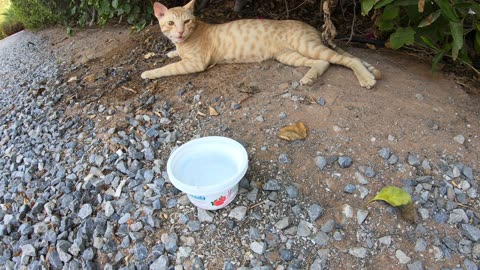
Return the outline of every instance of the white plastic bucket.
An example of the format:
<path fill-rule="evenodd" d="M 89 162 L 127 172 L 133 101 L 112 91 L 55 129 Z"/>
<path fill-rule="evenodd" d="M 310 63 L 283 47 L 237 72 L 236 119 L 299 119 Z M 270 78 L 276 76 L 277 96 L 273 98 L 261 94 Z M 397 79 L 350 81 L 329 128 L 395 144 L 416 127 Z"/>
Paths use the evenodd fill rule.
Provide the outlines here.
<path fill-rule="evenodd" d="M 170 180 L 173 185 L 180 190 L 187 193 L 189 200 L 196 206 L 203 209 L 214 210 L 222 208 L 229 204 L 236 197 L 238 190 L 238 184 L 245 174 L 248 168 L 248 156 L 246 150 L 241 144 L 234 140 L 229 138 L 216 136 L 211 136 L 192 140 L 184 144 L 175 150 L 170 156 L 167 163 L 167 172 Z"/>

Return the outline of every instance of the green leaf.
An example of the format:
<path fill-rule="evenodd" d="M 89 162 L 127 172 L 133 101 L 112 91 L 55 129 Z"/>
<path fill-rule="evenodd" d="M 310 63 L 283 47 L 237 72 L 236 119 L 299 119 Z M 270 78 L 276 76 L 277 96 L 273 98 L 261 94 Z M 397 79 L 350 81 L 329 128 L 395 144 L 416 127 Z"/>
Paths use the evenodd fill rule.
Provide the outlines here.
<path fill-rule="evenodd" d="M 414 39 L 415 31 L 410 27 L 401 27 L 396 30 L 396 32 L 392 33 L 390 36 L 390 44 L 392 49 L 398 49 L 404 45 L 412 45 L 414 41 Z"/>
<path fill-rule="evenodd" d="M 452 57 L 454 61 L 457 59 L 459 50 L 463 47 L 464 40 L 463 35 L 463 22 L 456 22 L 451 21 L 449 22 L 450 28 L 450 30 L 453 38 L 452 45 Z"/>
<path fill-rule="evenodd" d="M 398 0 L 400 1 L 395 1 L 394 4 L 398 6 L 405 6 L 418 5 L 418 0 Z"/>
<path fill-rule="evenodd" d="M 366 16 L 373 7 L 375 3 L 375 0 L 362 0 L 361 3 L 361 12 L 362 16 Z"/>
<path fill-rule="evenodd" d="M 395 25 L 393 20 L 384 20 L 380 19 L 378 23 L 378 27 L 380 31 L 389 31 L 393 29 Z"/>
<path fill-rule="evenodd" d="M 414 204 L 412 199 L 410 195 L 404 190 L 400 188 L 393 186 L 387 186 L 382 189 L 376 196 L 367 203 L 367 206 L 373 201 L 381 200 L 386 202 L 391 205 L 399 209 L 403 218 L 411 222 L 415 222 L 415 215 Z"/>
<path fill-rule="evenodd" d="M 73 36 L 73 29 L 71 27 L 67 27 L 67 34 L 69 37 Z"/>
<path fill-rule="evenodd" d="M 399 7 L 397 6 L 391 5 L 387 5 L 389 6 L 386 6 L 382 13 L 381 18 L 384 20 L 392 20 L 398 17 L 399 11 Z"/>
<path fill-rule="evenodd" d="M 425 27 L 430 25 L 438 19 L 441 14 L 441 10 L 438 10 L 432 13 L 419 23 L 418 27 Z"/>
<path fill-rule="evenodd" d="M 118 0 L 113 0 L 112 3 L 112 7 L 115 9 L 117 9 L 119 5 L 119 4 Z"/>
<path fill-rule="evenodd" d="M 435 1 L 442 11 L 442 14 L 446 16 L 449 20 L 449 21 L 458 22 L 459 20 L 458 16 L 455 11 L 454 9 L 448 0 L 435 0 Z"/>
<path fill-rule="evenodd" d="M 376 9 L 382 8 L 384 6 L 389 4 L 393 2 L 395 0 L 381 0 L 377 2 L 374 7 Z"/>
<path fill-rule="evenodd" d="M 125 4 L 123 8 L 124 12 L 127 14 L 129 14 L 131 10 L 131 5 L 129 4 Z"/>
<path fill-rule="evenodd" d="M 412 202 L 412 199 L 410 195 L 404 190 L 400 188 L 393 186 L 387 186 L 382 189 L 376 196 L 367 203 L 367 205 L 371 203 L 373 201 L 381 200 L 386 202 L 395 207 L 402 206 Z"/>
<path fill-rule="evenodd" d="M 420 39 L 429 47 L 437 51 L 441 51 L 440 50 L 427 36 L 422 35 L 421 37 L 420 35 Z"/>

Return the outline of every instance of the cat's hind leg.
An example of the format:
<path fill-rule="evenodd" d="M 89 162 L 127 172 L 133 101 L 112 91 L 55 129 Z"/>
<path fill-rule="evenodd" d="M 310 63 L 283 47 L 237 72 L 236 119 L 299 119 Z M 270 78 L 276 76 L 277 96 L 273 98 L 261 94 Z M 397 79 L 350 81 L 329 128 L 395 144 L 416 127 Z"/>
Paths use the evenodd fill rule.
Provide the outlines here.
<path fill-rule="evenodd" d="M 312 59 L 305 57 L 297 52 L 293 51 L 289 51 L 278 55 L 274 58 L 284 64 L 292 66 L 305 66 L 310 67 L 310 69 L 299 82 L 303 85 L 309 85 L 313 83 L 316 79 L 324 73 L 329 66 L 329 64 L 327 61 L 321 60 Z"/>
<path fill-rule="evenodd" d="M 330 63 L 342 65 L 352 69 L 358 80 L 361 86 L 370 89 L 374 86 L 376 82 L 374 74 L 372 74 L 362 62 L 361 60 L 355 57 L 351 57 L 338 53 L 331 49 L 323 45 L 318 44 L 318 42 L 311 42 L 306 46 L 300 46 L 299 51 L 302 55 L 310 58 L 328 61 Z"/>
<path fill-rule="evenodd" d="M 360 60 L 364 66 L 368 69 L 369 72 L 373 74 L 376 80 L 380 80 L 381 78 L 381 74 L 380 70 L 379 70 L 367 62 L 361 59 Z M 335 47 L 334 49 L 337 53 L 350 57 L 355 58 L 354 56 L 349 53 L 338 47 Z"/>

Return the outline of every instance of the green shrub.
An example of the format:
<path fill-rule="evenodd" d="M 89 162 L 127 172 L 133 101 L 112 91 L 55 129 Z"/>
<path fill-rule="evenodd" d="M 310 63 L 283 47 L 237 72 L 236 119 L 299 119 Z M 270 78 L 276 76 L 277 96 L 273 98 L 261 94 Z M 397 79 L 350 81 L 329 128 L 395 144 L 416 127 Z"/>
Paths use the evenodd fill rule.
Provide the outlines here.
<path fill-rule="evenodd" d="M 380 13 L 375 23 L 379 30 L 384 33 L 389 34 L 389 40 L 391 48 L 395 49 L 414 44 L 428 48 L 434 52 L 435 56 L 433 60 L 432 69 L 435 70 L 439 61 L 446 56 L 451 57 L 454 61 L 459 59 L 463 63 L 469 66 L 478 73 L 478 70 L 473 69 L 471 58 L 480 56 L 480 4 L 475 0 L 437 0 L 433 1 L 417 0 L 361 0 L 362 15 L 367 15 L 371 10 L 375 10 Z"/>
<path fill-rule="evenodd" d="M 31 28 L 35 29 L 58 23 L 62 20 L 62 14 L 54 9 L 55 1 L 46 2 L 39 0 L 10 0 L 10 8 L 12 12 L 13 17 L 12 19 L 20 22 L 27 28 Z"/>

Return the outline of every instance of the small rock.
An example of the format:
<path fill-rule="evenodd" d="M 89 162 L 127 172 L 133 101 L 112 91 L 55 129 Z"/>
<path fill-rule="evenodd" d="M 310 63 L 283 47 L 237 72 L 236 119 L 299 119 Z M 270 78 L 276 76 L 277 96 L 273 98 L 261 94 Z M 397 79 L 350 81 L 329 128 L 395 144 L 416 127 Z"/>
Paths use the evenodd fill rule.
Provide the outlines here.
<path fill-rule="evenodd" d="M 204 209 L 198 208 L 197 209 L 197 218 L 198 218 L 200 222 L 206 222 L 210 223 L 213 222 L 214 218 L 214 214 L 211 212 Z"/>
<path fill-rule="evenodd" d="M 244 219 L 246 215 L 247 209 L 247 207 L 246 206 L 238 206 L 231 210 L 230 214 L 229 212 L 229 217 L 233 218 L 239 221 L 245 220 Z"/>
<path fill-rule="evenodd" d="M 401 264 L 406 264 L 410 262 L 411 261 L 410 257 L 407 256 L 403 251 L 399 250 L 397 250 L 395 254 L 396 258 L 398 259 Z"/>
<path fill-rule="evenodd" d="M 476 264 L 472 261 L 467 258 L 464 261 L 464 265 L 466 270 L 478 270 L 478 268 Z"/>
<path fill-rule="evenodd" d="M 320 170 L 322 171 L 326 166 L 328 162 L 326 158 L 322 156 L 317 156 L 315 159 L 315 163 Z"/>
<path fill-rule="evenodd" d="M 26 256 L 35 257 L 36 255 L 36 250 L 32 244 L 26 244 L 21 247 L 22 252 L 22 256 Z"/>
<path fill-rule="evenodd" d="M 381 148 L 383 149 L 379 150 L 378 155 L 384 159 L 384 160 L 388 160 L 391 156 L 391 150 L 388 148 Z"/>
<path fill-rule="evenodd" d="M 192 268 L 190 269 L 195 270 L 204 270 L 204 265 L 202 261 L 199 257 L 195 257 L 192 262 Z"/>
<path fill-rule="evenodd" d="M 187 226 L 190 231 L 193 232 L 199 231 L 201 228 L 201 222 L 199 221 L 194 221 L 190 220 L 192 221 L 188 221 Z"/>
<path fill-rule="evenodd" d="M 362 259 L 366 257 L 367 253 L 367 249 L 362 247 L 353 247 L 355 248 L 350 248 L 348 252 L 355 257 L 360 258 Z"/>
<path fill-rule="evenodd" d="M 345 156 L 341 156 L 340 158 L 339 156 L 337 163 L 338 161 L 338 163 L 341 168 L 347 168 L 351 166 L 353 162 L 352 158 L 350 157 Z"/>
<path fill-rule="evenodd" d="M 350 183 L 345 186 L 343 191 L 346 193 L 351 194 L 355 192 L 356 188 L 356 186 Z"/>
<path fill-rule="evenodd" d="M 357 211 L 357 221 L 360 226 L 363 222 L 364 222 L 367 217 L 369 213 L 367 210 L 360 209 L 358 210 Z"/>
<path fill-rule="evenodd" d="M 272 180 L 268 180 L 263 186 L 263 190 L 270 191 L 277 191 L 281 189 L 280 185 L 278 181 L 274 179 L 270 179 Z"/>
<path fill-rule="evenodd" d="M 262 242 L 253 241 L 250 245 L 251 250 L 257 254 L 261 255 L 265 252 L 266 248 L 266 243 Z"/>
<path fill-rule="evenodd" d="M 378 239 L 380 243 L 388 247 L 391 245 L 392 241 L 392 237 L 390 236 L 384 236 Z"/>
<path fill-rule="evenodd" d="M 289 225 L 290 227 L 290 219 L 289 217 L 285 217 L 283 218 L 279 221 L 275 223 L 275 227 L 279 230 L 282 230 L 288 227 Z"/>
<path fill-rule="evenodd" d="M 81 219 L 85 219 L 91 215 L 93 211 L 93 209 L 91 205 L 89 204 L 84 204 L 79 211 L 78 215 Z"/>
<path fill-rule="evenodd" d="M 387 159 L 388 164 L 392 165 L 396 164 L 399 160 L 399 157 L 397 155 L 393 154 L 392 154 L 388 160 Z"/>
<path fill-rule="evenodd" d="M 162 255 L 150 265 L 149 269 L 152 270 L 167 270 L 169 265 L 169 260 L 167 255 Z"/>
<path fill-rule="evenodd" d="M 298 197 L 299 195 L 298 189 L 293 185 L 290 185 L 286 187 L 287 194 L 290 199 L 294 199 Z"/>
<path fill-rule="evenodd" d="M 279 119 L 283 120 L 287 118 L 287 114 L 284 112 L 280 112 L 279 116 L 278 114 Z"/>
<path fill-rule="evenodd" d="M 291 160 L 289 159 L 287 154 L 283 153 L 280 154 L 278 159 L 279 163 L 283 164 L 287 164 L 291 163 Z"/>
<path fill-rule="evenodd" d="M 265 120 L 263 116 L 257 116 L 256 119 L 258 122 L 265 122 Z"/>
<path fill-rule="evenodd" d="M 310 225 L 307 221 L 303 220 L 301 220 L 298 225 L 297 231 L 297 235 L 301 237 L 306 237 L 310 236 L 311 232 Z"/>
<path fill-rule="evenodd" d="M 421 261 L 416 261 L 412 263 L 407 265 L 407 269 L 410 270 L 423 270 L 423 266 Z"/>
<path fill-rule="evenodd" d="M 320 246 L 327 246 L 330 240 L 329 236 L 325 233 L 326 232 L 320 231 L 312 241 L 316 244 Z"/>
<path fill-rule="evenodd" d="M 114 214 L 115 210 L 110 201 L 107 201 L 104 206 L 105 215 L 106 217 L 110 217 Z"/>
<path fill-rule="evenodd" d="M 355 176 L 358 181 L 361 185 L 365 185 L 369 183 L 369 182 L 361 173 L 357 171 L 356 173 L 355 171 Z"/>
<path fill-rule="evenodd" d="M 465 137 L 461 134 L 458 135 L 453 138 L 454 140 L 455 141 L 460 144 L 464 144 L 465 140 Z"/>
<path fill-rule="evenodd" d="M 316 100 L 317 104 L 321 105 L 319 106 L 323 106 L 327 103 L 326 102 L 324 98 L 320 98 Z"/>
<path fill-rule="evenodd" d="M 293 252 L 290 250 L 284 249 L 280 249 L 280 256 L 282 259 L 283 260 L 289 262 L 287 261 L 291 261 L 294 257 Z"/>
<path fill-rule="evenodd" d="M 324 212 L 325 211 L 323 207 L 317 204 L 312 204 L 312 205 L 308 207 L 307 212 L 311 222 L 315 222 L 318 218 L 322 216 Z"/>
<path fill-rule="evenodd" d="M 478 242 L 480 239 L 480 230 L 478 227 L 468 224 L 462 224 L 461 227 L 462 230 L 464 235 L 469 239 L 475 242 Z"/>
<path fill-rule="evenodd" d="M 417 156 L 413 154 L 409 154 L 407 157 L 407 163 L 410 165 L 415 167 L 420 165 L 421 163 Z"/>
<path fill-rule="evenodd" d="M 376 176 L 376 172 L 375 171 L 372 167 L 367 167 L 369 168 L 366 168 L 365 172 L 365 176 L 369 177 L 367 178 L 372 178 Z M 368 180 L 367 183 L 368 185 Z"/>
<path fill-rule="evenodd" d="M 143 243 L 137 243 L 134 247 L 134 248 L 133 252 L 135 256 L 138 261 L 142 261 L 146 259 L 148 256 L 148 250 Z"/>

